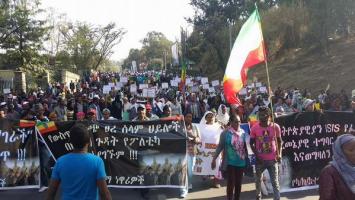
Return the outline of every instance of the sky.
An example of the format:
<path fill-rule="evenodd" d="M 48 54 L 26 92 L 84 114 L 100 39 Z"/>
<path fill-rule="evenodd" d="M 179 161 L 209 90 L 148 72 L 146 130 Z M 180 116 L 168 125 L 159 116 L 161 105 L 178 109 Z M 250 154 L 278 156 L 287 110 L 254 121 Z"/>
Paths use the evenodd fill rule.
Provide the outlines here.
<path fill-rule="evenodd" d="M 121 60 L 127 57 L 130 49 L 133 48 L 141 48 L 140 40 L 144 38 L 148 32 L 153 31 L 162 32 L 169 40 L 173 41 L 180 40 L 180 26 L 192 31 L 192 26 L 186 22 L 185 17 L 193 17 L 193 9 L 189 4 L 190 0 L 42 0 L 42 8 L 53 8 L 57 14 L 65 13 L 70 21 L 80 21 L 95 25 L 106 25 L 111 22 L 115 22 L 117 26 L 124 28 L 127 32 L 120 43 L 114 48 L 114 53 L 111 57 L 112 60 Z"/>

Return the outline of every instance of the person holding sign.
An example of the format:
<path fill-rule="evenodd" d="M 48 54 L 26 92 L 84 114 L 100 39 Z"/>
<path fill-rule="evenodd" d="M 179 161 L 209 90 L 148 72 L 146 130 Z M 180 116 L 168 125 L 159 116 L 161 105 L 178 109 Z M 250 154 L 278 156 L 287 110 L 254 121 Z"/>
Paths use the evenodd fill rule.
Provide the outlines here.
<path fill-rule="evenodd" d="M 219 143 L 213 158 L 211 165 L 212 169 L 216 168 L 216 159 L 223 150 L 224 154 L 222 165 L 222 171 L 227 173 L 227 200 L 239 200 L 240 197 L 242 181 L 244 169 L 246 165 L 246 159 L 247 153 L 245 150 L 246 135 L 244 131 L 240 127 L 241 120 L 238 115 L 231 115 L 229 119 L 230 126 L 226 130 L 221 133 Z"/>
<path fill-rule="evenodd" d="M 251 128 L 250 141 L 251 147 L 255 155 L 256 159 L 256 199 L 261 199 L 261 188 L 262 174 L 265 169 L 267 169 L 270 175 L 271 182 L 273 187 L 274 200 L 280 200 L 280 188 L 279 181 L 278 164 L 281 160 L 281 142 L 282 144 L 281 135 L 281 130 L 279 125 L 271 121 L 271 110 L 267 107 L 263 106 L 259 108 L 258 113 L 259 123 L 257 123 Z"/>
<path fill-rule="evenodd" d="M 70 130 L 71 134 L 71 142 L 74 147 L 74 151 L 60 157 L 57 161 L 52 172 L 51 181 L 48 189 L 47 200 L 54 200 L 59 187 L 60 185 L 62 191 L 61 198 L 64 199 L 99 199 L 99 193 L 102 199 L 111 200 L 111 196 L 106 184 L 106 174 L 103 160 L 99 157 L 88 152 L 88 148 L 90 141 L 90 137 L 86 127 L 80 126 L 75 126 Z"/>
<path fill-rule="evenodd" d="M 192 183 L 193 169 L 195 164 L 197 151 L 197 144 L 201 144 L 201 137 L 199 129 L 196 125 L 192 123 L 192 114 L 190 113 L 186 113 L 184 118 L 185 122 L 186 132 L 188 140 L 187 143 L 187 152 L 188 150 L 187 158 L 187 162 L 188 170 L 187 168 L 188 174 L 188 184 L 187 188 L 185 188 L 181 189 L 180 193 L 180 197 L 184 198 L 185 196 L 186 198 L 189 189 L 192 189 Z"/>
<path fill-rule="evenodd" d="M 350 134 L 344 134 L 337 138 L 333 145 L 333 159 L 328 166 L 323 169 L 320 175 L 319 182 L 319 190 L 320 200 L 355 200 L 355 136 Z"/>

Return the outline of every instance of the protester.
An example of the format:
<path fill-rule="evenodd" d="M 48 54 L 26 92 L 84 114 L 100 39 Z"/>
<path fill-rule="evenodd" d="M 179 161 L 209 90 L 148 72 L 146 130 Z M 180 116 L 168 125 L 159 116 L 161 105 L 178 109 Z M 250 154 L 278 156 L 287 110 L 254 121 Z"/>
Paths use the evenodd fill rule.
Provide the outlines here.
<path fill-rule="evenodd" d="M 355 136 L 350 134 L 345 134 L 337 137 L 333 145 L 333 158 L 329 165 L 324 168 L 321 172 L 319 179 L 319 190 L 320 200 L 355 200 Z"/>
<path fill-rule="evenodd" d="M 61 196 L 62 199 L 99 199 L 99 195 L 103 199 L 110 200 L 111 196 L 106 184 L 106 174 L 103 160 L 99 157 L 87 152 L 90 141 L 90 137 L 86 127 L 79 126 L 75 126 L 70 130 L 71 134 L 71 142 L 74 147 L 74 151 L 60 157 L 57 161 L 53 169 L 51 180 L 47 195 L 47 200 L 54 200 L 58 189 L 60 188 L 62 193 Z"/>
<path fill-rule="evenodd" d="M 241 188 L 244 169 L 246 165 L 245 159 L 247 155 L 245 144 L 246 144 L 246 135 L 244 131 L 240 127 L 241 120 L 238 115 L 232 115 L 229 119 L 230 125 L 228 129 L 222 132 L 217 149 L 213 156 L 213 159 L 211 164 L 211 168 L 215 170 L 216 164 L 216 159 L 223 150 L 222 170 L 224 174 L 225 172 L 224 178 L 227 178 L 227 200 L 239 200 L 240 198 Z"/>
<path fill-rule="evenodd" d="M 103 113 L 103 118 L 100 120 L 117 120 L 117 119 L 111 116 L 110 117 L 111 113 L 110 110 L 106 108 L 104 110 L 103 108 L 102 115 Z"/>
<path fill-rule="evenodd" d="M 78 112 L 76 115 L 77 122 L 78 121 L 83 121 L 85 118 L 85 113 L 83 112 Z"/>
<path fill-rule="evenodd" d="M 199 129 L 196 125 L 192 123 L 192 115 L 191 113 L 187 113 L 184 118 L 185 122 L 186 132 L 188 140 L 187 145 L 187 170 L 188 175 L 187 188 L 185 188 L 181 189 L 180 193 L 180 197 L 185 198 L 188 192 L 188 190 L 192 189 L 192 180 L 193 170 L 196 158 L 197 148 L 196 144 L 197 145 L 201 143 L 201 137 Z"/>
<path fill-rule="evenodd" d="M 87 119 L 90 121 L 96 121 L 97 119 L 96 114 L 96 110 L 94 109 L 89 109 L 87 115 Z"/>
<path fill-rule="evenodd" d="M 137 110 L 137 117 L 136 117 L 131 121 L 146 121 L 150 120 L 146 115 L 146 110 L 144 105 L 143 104 L 139 104 Z"/>
<path fill-rule="evenodd" d="M 223 126 L 227 126 L 227 125 L 229 121 L 229 117 L 230 117 L 228 113 L 227 108 L 224 104 L 221 104 L 218 109 L 218 112 L 216 118 L 219 123 Z"/>
<path fill-rule="evenodd" d="M 213 146 L 217 146 L 219 142 L 220 135 L 223 130 L 219 124 L 215 122 L 214 115 L 211 111 L 207 111 L 204 115 L 200 122 L 199 127 L 201 134 L 201 142 L 206 145 L 207 144 Z M 212 175 L 213 185 L 216 188 L 220 188 L 220 179 L 222 178 L 219 170 L 216 170 L 214 174 L 210 174 Z M 220 163 L 220 159 L 218 158 L 216 162 Z"/>
<path fill-rule="evenodd" d="M 250 141 L 251 147 L 255 155 L 256 159 L 256 198 L 261 200 L 261 188 L 262 174 L 265 169 L 267 169 L 270 175 L 271 182 L 273 187 L 273 194 L 275 200 L 279 200 L 280 198 L 279 173 L 278 175 L 278 162 L 280 162 L 282 153 L 281 152 L 281 142 L 282 144 L 280 127 L 277 123 L 271 122 L 271 110 L 267 107 L 259 107 L 258 113 L 259 123 L 256 123 L 251 129 L 250 137 Z"/>
<path fill-rule="evenodd" d="M 146 116 L 151 120 L 158 120 L 159 118 L 158 116 L 153 113 L 152 112 L 152 108 L 150 104 L 146 104 L 145 106 L 146 110 Z"/>

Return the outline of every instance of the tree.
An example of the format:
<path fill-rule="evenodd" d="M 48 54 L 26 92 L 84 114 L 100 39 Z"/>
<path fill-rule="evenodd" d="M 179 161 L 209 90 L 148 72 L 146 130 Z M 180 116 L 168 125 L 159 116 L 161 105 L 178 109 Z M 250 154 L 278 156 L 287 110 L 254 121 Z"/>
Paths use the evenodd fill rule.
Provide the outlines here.
<path fill-rule="evenodd" d="M 66 46 L 70 55 L 73 60 L 74 65 L 76 70 L 94 69 L 97 70 L 101 63 L 112 55 L 113 51 L 112 52 L 113 47 L 121 41 L 123 37 L 126 32 L 122 28 L 116 29 L 116 26 L 113 22 L 103 27 L 98 26 L 98 27 L 93 26 L 83 23 L 77 23 L 76 26 L 69 24 L 61 28 L 61 31 L 64 36 L 66 42 Z"/>
<path fill-rule="evenodd" d="M 43 48 L 43 41 L 46 40 L 46 36 L 48 29 L 46 25 L 46 21 L 38 19 L 38 15 L 44 11 L 38 8 L 40 4 L 38 0 L 29 0 L 25 1 L 21 0 L 17 0 L 13 1 L 2 1 L 0 23 L 5 27 L 0 29 L 0 48 L 6 50 L 6 54 L 4 64 L 9 68 L 20 67 L 26 69 L 37 69 L 39 65 L 43 65 L 45 62 L 45 58 L 39 53 Z"/>

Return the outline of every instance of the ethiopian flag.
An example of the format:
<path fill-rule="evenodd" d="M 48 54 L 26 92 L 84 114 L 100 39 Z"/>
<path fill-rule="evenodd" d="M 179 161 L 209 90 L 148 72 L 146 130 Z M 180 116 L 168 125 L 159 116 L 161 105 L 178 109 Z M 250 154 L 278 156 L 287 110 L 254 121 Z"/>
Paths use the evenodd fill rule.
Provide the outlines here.
<path fill-rule="evenodd" d="M 240 104 L 240 100 L 235 96 L 246 83 L 247 79 L 247 70 L 257 64 L 261 62 L 265 61 L 265 51 L 263 38 L 260 21 L 260 17 L 257 8 L 251 15 L 248 19 L 243 25 L 236 39 L 229 58 L 226 69 L 223 81 L 224 93 L 226 100 L 229 104 Z"/>
<path fill-rule="evenodd" d="M 183 92 L 184 92 L 186 81 L 186 67 L 187 69 L 185 62 L 182 62 L 181 78 L 180 85 L 180 91 Z"/>
<path fill-rule="evenodd" d="M 57 128 L 54 121 L 49 121 L 51 122 L 38 122 L 36 126 L 38 130 L 42 135 L 47 133 L 52 132 L 57 130 Z"/>

